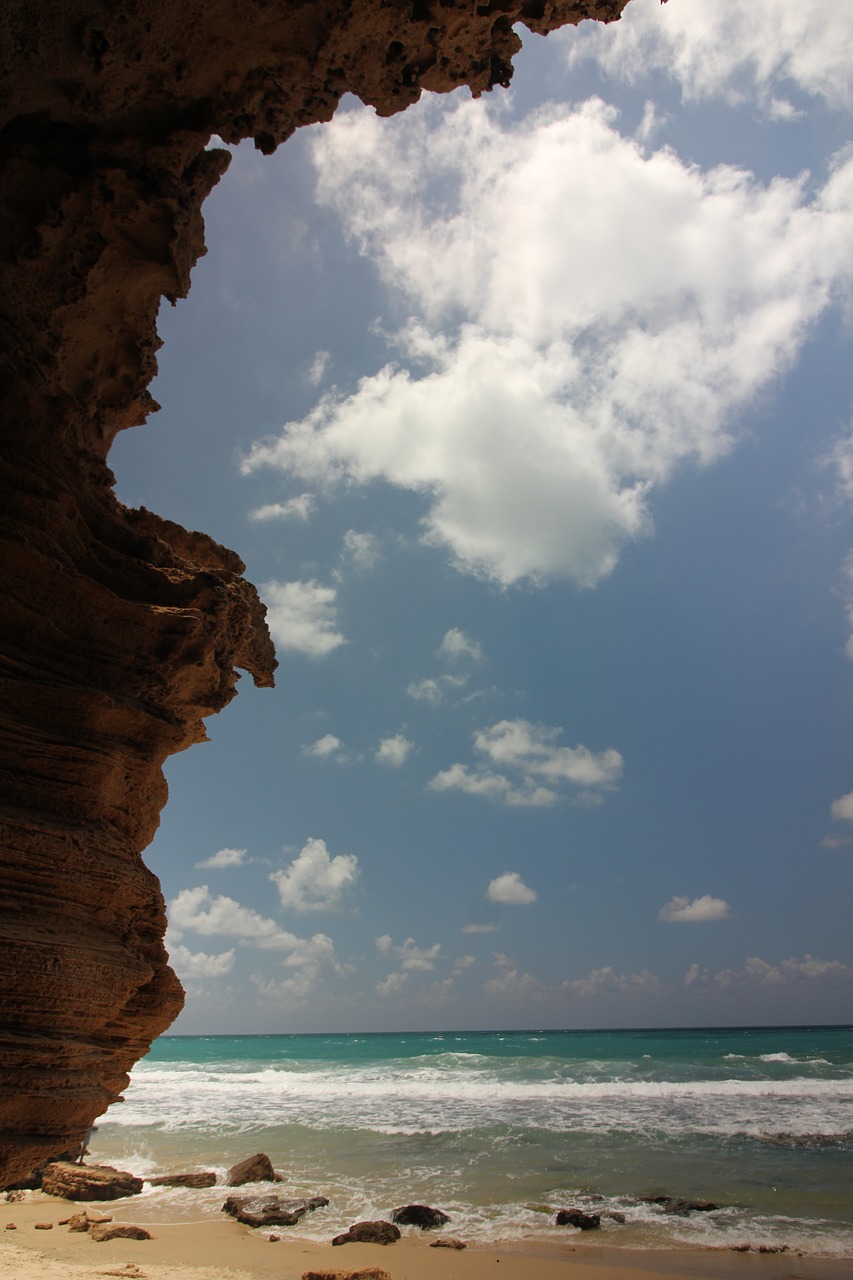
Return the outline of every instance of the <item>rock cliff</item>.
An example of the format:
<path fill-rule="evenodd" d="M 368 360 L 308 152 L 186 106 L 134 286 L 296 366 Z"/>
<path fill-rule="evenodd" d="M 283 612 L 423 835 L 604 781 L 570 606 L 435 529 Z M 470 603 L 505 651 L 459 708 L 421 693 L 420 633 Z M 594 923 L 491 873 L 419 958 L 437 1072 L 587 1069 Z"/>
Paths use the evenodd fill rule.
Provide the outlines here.
<path fill-rule="evenodd" d="M 518 21 L 538 34 L 585 18 L 616 19 L 625 0 L 186 0 L 82 0 L 5 0 L 0 18 L 0 567 L 2 576 L 0 752 L 3 786 L 0 814 L 0 1188 L 75 1144 L 126 1084 L 128 1070 L 179 1012 L 183 997 L 162 945 L 166 919 L 159 884 L 141 861 L 166 798 L 164 758 L 204 738 L 204 720 L 234 696 L 238 667 L 271 686 L 275 661 L 261 605 L 236 554 L 147 511 L 125 509 L 115 497 L 106 455 L 117 431 L 140 424 L 155 406 L 147 389 L 156 369 L 158 306 L 183 296 L 203 244 L 202 201 L 227 168 L 228 153 L 204 148 L 214 132 L 230 143 L 249 137 L 267 154 L 301 125 L 330 119 L 345 91 L 389 115 L 416 101 L 423 89 L 443 92 L 465 83 L 477 94 L 510 81 Z"/>

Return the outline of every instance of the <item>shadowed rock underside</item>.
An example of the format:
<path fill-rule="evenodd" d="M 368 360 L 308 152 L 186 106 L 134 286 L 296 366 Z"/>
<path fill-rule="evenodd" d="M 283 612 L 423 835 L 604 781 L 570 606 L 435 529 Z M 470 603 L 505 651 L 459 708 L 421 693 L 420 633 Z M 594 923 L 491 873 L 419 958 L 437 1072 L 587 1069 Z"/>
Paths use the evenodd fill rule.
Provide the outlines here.
<path fill-rule="evenodd" d="M 106 455 L 118 430 L 141 424 L 155 406 L 147 388 L 156 371 L 156 319 L 161 297 L 173 302 L 187 293 L 192 265 L 203 251 L 202 201 L 227 168 L 228 153 L 204 148 L 214 132 L 230 143 L 249 137 L 267 154 L 302 124 L 329 120 L 346 91 L 388 116 L 416 101 L 423 89 L 442 92 L 467 83 L 475 94 L 510 82 L 518 21 L 539 34 L 585 18 L 615 20 L 628 0 L 316 0 L 83 1 L 5 0 L 0 17 L 0 539 L 3 606 L 0 633 L 0 726 L 2 902 L 0 906 L 0 1188 L 76 1144 L 127 1083 L 127 1072 L 179 1012 L 184 996 L 164 951 L 165 911 L 159 883 L 141 862 L 166 798 L 163 761 L 205 737 L 203 721 L 233 698 L 239 667 L 262 686 L 272 685 L 275 660 L 261 605 L 236 554 L 143 509 L 130 511 L 116 500 Z"/>

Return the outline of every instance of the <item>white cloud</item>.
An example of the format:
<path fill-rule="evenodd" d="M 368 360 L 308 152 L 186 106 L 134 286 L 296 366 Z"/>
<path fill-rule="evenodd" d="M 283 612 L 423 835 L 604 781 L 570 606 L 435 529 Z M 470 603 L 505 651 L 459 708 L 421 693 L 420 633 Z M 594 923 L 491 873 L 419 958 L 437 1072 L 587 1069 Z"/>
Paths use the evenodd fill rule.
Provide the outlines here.
<path fill-rule="evenodd" d="M 509 905 L 526 905 L 536 901 L 538 894 L 524 883 L 519 873 L 515 872 L 507 872 L 490 881 L 486 895 L 488 901 Z"/>
<path fill-rule="evenodd" d="M 253 510 L 249 514 L 249 518 L 256 522 L 264 522 L 276 520 L 292 520 L 307 521 L 316 509 L 316 501 L 311 493 L 303 493 L 284 502 L 267 504 Z"/>
<path fill-rule="evenodd" d="M 342 976 L 352 971 L 351 966 L 341 964 L 336 957 L 334 943 L 327 934 L 317 933 L 309 939 L 299 939 L 298 944 L 282 962 L 289 971 L 286 977 L 279 979 L 271 979 L 255 973 L 252 978 L 260 999 L 271 1003 L 283 1005 L 302 1004 L 315 998 L 330 975 Z"/>
<path fill-rule="evenodd" d="M 448 693 L 464 686 L 467 682 L 468 677 L 464 675 L 454 675 L 447 673 L 435 678 L 425 678 L 410 683 L 406 688 L 407 695 L 417 701 L 423 701 L 435 706 L 443 702 Z"/>
<path fill-rule="evenodd" d="M 676 895 L 659 910 L 659 919 L 663 921 L 678 922 L 703 922 L 728 918 L 731 910 L 730 905 L 723 900 L 706 894 L 691 901 L 686 897 Z"/>
<path fill-rule="evenodd" d="M 385 738 L 381 741 L 374 755 L 375 760 L 379 763 L 394 768 L 398 768 L 403 765 L 414 747 L 414 743 L 402 734 L 397 734 Z"/>
<path fill-rule="evenodd" d="M 376 939 L 376 947 L 382 955 L 394 954 L 401 963 L 402 970 L 409 971 L 432 971 L 441 949 L 441 943 L 436 943 L 427 948 L 418 947 L 414 939 L 410 937 L 400 946 L 395 945 L 390 935 L 384 934 Z"/>
<path fill-rule="evenodd" d="M 191 981 L 222 977 L 231 972 L 234 966 L 235 952 L 233 948 L 217 955 L 210 955 L 203 952 L 194 953 L 181 944 L 168 948 L 170 964 L 181 979 Z"/>
<path fill-rule="evenodd" d="M 853 62 L 853 10 L 835 0 L 813 0 L 806 6 L 797 0 L 669 0 L 665 10 L 654 0 L 632 0 L 618 24 L 605 29 L 591 22 L 565 40 L 570 66 L 593 57 L 607 73 L 634 83 L 653 72 L 663 72 L 677 81 L 686 100 L 720 96 L 735 103 L 752 94 L 773 118 L 789 118 L 795 109 L 780 94 L 787 92 L 790 84 L 838 109 L 853 105 L 853 83 L 849 72 Z"/>
<path fill-rule="evenodd" d="M 621 777 L 623 762 L 621 755 L 611 748 L 597 754 L 582 746 L 571 748 L 557 745 L 557 740 L 563 731 L 559 728 L 533 724 L 525 720 L 502 720 L 473 734 L 474 749 L 482 758 L 473 769 L 458 762 L 435 775 L 427 785 L 433 791 L 459 790 L 518 807 L 549 807 L 564 797 L 567 788 L 576 788 L 587 798 L 596 798 L 605 790 L 613 788 Z M 497 766 L 517 776 L 512 777 L 489 766 Z"/>
<path fill-rule="evenodd" d="M 564 989 L 576 996 L 583 999 L 618 994 L 636 994 L 660 995 L 664 988 L 659 978 L 647 968 L 637 973 L 626 974 L 615 971 L 612 966 L 605 966 L 591 972 L 586 978 L 565 982 Z"/>
<path fill-rule="evenodd" d="M 288 867 L 271 873 L 270 878 L 277 887 L 282 906 L 286 909 L 301 912 L 320 910 L 333 910 L 339 907 L 344 894 L 353 887 L 360 874 L 357 856 L 349 854 L 330 857 L 325 843 L 322 839 L 309 838 L 298 856 Z"/>
<path fill-rule="evenodd" d="M 451 628 L 445 633 L 438 650 L 438 655 L 447 661 L 454 662 L 467 658 L 473 661 L 478 661 L 482 659 L 482 648 L 480 644 L 469 637 L 458 628 Z"/>
<path fill-rule="evenodd" d="M 461 932 L 468 934 L 488 934 L 499 930 L 499 926 L 495 924 L 482 924 L 472 923 L 462 927 Z"/>
<path fill-rule="evenodd" d="M 326 734 L 311 744 L 302 747 L 302 755 L 318 758 L 327 758 L 339 754 L 343 746 L 343 742 L 336 736 L 332 734 Z"/>
<path fill-rule="evenodd" d="M 335 608 L 336 590 L 319 584 L 316 580 L 285 582 L 270 581 L 262 585 L 260 593 L 268 609 L 267 621 L 274 640 L 284 650 L 304 653 L 312 657 L 325 656 L 346 642 L 345 638 L 337 629 L 337 617 Z"/>
<path fill-rule="evenodd" d="M 832 803 L 831 810 L 831 815 L 833 819 L 853 822 L 853 792 L 850 792 L 837 799 Z"/>
<path fill-rule="evenodd" d="M 168 906 L 170 936 L 178 941 L 186 930 L 205 936 L 232 936 L 261 948 L 291 951 L 298 948 L 304 940 L 283 929 L 274 921 L 224 895 L 212 897 L 207 885 L 180 891 Z"/>
<path fill-rule="evenodd" d="M 330 352 L 326 350 L 318 350 L 310 367 L 306 375 L 306 380 L 312 387 L 317 387 L 322 381 L 328 366 L 330 358 Z"/>
<path fill-rule="evenodd" d="M 195 864 L 196 869 L 219 869 L 244 865 L 247 858 L 248 851 L 244 849 L 223 848 L 206 859 L 200 861 Z"/>
<path fill-rule="evenodd" d="M 276 439 L 255 444 L 243 470 L 271 467 L 321 484 L 385 482 L 427 498 L 424 539 L 446 550 L 457 567 L 504 585 L 565 578 L 590 587 L 613 570 L 625 542 L 650 530 L 649 494 L 685 465 L 709 465 L 732 448 L 738 412 L 793 363 L 814 322 L 853 272 L 853 156 L 841 157 L 823 188 L 812 195 L 807 176 L 763 185 L 750 174 L 725 165 L 705 173 L 667 148 L 647 153 L 638 141 L 619 135 L 615 111 L 594 100 L 569 111 L 551 108 L 517 125 L 480 101 L 439 105 L 426 101 L 390 123 L 356 110 L 339 115 L 313 142 L 320 199 L 336 209 L 347 231 L 416 316 L 396 337 L 398 358 L 346 396 L 331 392 Z"/>
<path fill-rule="evenodd" d="M 396 994 L 404 987 L 408 980 L 408 973 L 398 971 L 390 973 L 385 980 L 381 981 L 376 984 L 376 993 L 382 997 L 387 997 Z"/>
<path fill-rule="evenodd" d="M 515 967 L 507 970 L 497 977 L 489 980 L 484 984 L 484 990 L 488 996 L 498 996 L 505 999 L 510 999 L 518 997 L 533 998 L 539 998 L 547 994 L 546 989 L 537 979 L 528 973 L 520 973 Z"/>
<path fill-rule="evenodd" d="M 365 571 L 373 567 L 380 558 L 379 541 L 375 534 L 367 532 L 359 532 L 351 528 L 344 534 L 342 554 L 347 561 L 359 570 Z"/>
<path fill-rule="evenodd" d="M 685 974 L 684 983 L 693 988 L 711 990 L 717 993 L 734 993 L 758 990 L 811 987 L 817 984 L 830 985 L 853 978 L 853 967 L 837 960 L 826 961 L 807 954 L 802 958 L 788 957 L 773 965 L 759 957 L 749 957 L 742 968 L 738 970 L 729 968 L 712 972 L 693 963 Z"/>

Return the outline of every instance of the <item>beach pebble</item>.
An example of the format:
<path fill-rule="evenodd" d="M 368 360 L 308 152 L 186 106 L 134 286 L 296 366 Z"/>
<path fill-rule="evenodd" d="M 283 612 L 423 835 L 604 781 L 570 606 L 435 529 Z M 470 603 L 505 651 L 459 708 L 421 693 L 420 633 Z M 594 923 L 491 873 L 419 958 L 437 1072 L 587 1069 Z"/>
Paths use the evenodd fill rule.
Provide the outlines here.
<path fill-rule="evenodd" d="M 275 1173 L 271 1160 L 265 1153 L 258 1153 L 239 1162 L 229 1170 L 226 1181 L 228 1186 L 238 1186 L 253 1182 L 262 1182 L 266 1181 L 279 1182 L 284 1179 Z"/>
<path fill-rule="evenodd" d="M 280 1242 L 280 1236 L 276 1234 L 271 1234 L 268 1238 L 268 1242 Z"/>
<path fill-rule="evenodd" d="M 104 1242 L 119 1238 L 141 1240 L 147 1240 L 152 1238 L 146 1228 L 130 1224 L 102 1224 L 92 1227 L 89 1233 L 91 1239 L 97 1242 Z"/>
<path fill-rule="evenodd" d="M 454 1237 L 440 1237 L 430 1243 L 430 1248 L 443 1248 L 457 1250 L 462 1250 L 467 1247 L 464 1241 Z"/>
<path fill-rule="evenodd" d="M 49 1222 L 38 1222 L 34 1224 L 34 1230 L 49 1230 L 53 1229 L 53 1224 Z"/>
<path fill-rule="evenodd" d="M 360 1242 L 388 1245 L 399 1240 L 401 1233 L 398 1227 L 390 1222 L 382 1220 L 370 1220 L 356 1223 L 351 1226 L 347 1232 L 334 1237 L 331 1241 L 332 1245 L 342 1245 L 347 1243 Z"/>
<path fill-rule="evenodd" d="M 5 1225 L 5 1230 L 15 1230 L 18 1228 L 14 1222 L 10 1222 Z"/>

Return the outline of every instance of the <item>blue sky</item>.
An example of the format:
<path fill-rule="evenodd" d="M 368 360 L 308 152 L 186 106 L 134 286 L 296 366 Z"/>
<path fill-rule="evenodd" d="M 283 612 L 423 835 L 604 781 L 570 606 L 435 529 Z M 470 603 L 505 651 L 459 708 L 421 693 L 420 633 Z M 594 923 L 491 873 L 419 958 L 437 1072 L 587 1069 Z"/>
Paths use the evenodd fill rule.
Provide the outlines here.
<path fill-rule="evenodd" d="M 632 0 L 620 24 L 525 39 L 510 92 L 430 98 L 389 121 L 347 98 L 332 124 L 303 130 L 269 159 L 243 146 L 206 206 L 208 254 L 196 267 L 190 299 L 160 314 L 159 414 L 119 439 L 111 456 L 120 497 L 207 532 L 240 552 L 267 605 L 281 663 L 274 692 L 249 687 L 208 726 L 211 741 L 168 762 L 171 797 L 147 857 L 170 904 L 169 952 L 189 995 L 175 1030 L 190 1033 L 436 1028 L 633 1026 L 848 1021 L 853 1007 L 853 363 L 850 354 L 853 265 L 853 10 L 824 0 L 805 10 L 798 0 Z"/>

